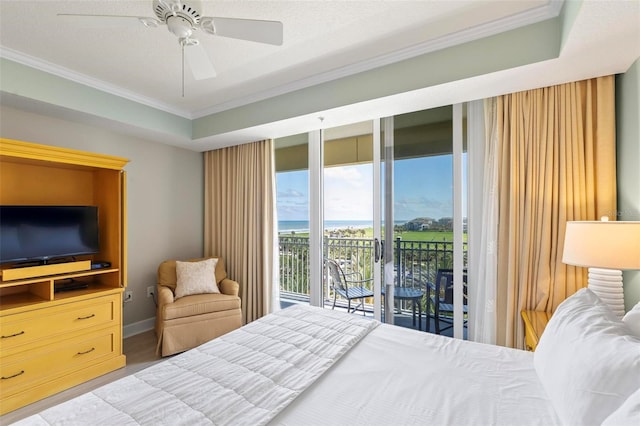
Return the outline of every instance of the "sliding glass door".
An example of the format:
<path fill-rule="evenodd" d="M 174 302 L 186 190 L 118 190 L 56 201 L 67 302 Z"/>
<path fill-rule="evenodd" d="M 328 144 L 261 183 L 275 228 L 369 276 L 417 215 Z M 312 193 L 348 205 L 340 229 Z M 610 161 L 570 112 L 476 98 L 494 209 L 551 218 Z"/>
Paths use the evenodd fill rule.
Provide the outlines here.
<path fill-rule="evenodd" d="M 378 178 L 380 167 L 378 133 L 373 129 L 380 127 L 375 120 L 326 129 L 322 131 L 322 188 L 321 195 L 323 206 L 322 239 L 324 270 L 322 281 L 325 306 L 380 318 L 380 301 L 375 297 L 377 289 L 381 288 L 379 267 L 380 255 L 380 217 L 375 207 L 380 205 L 380 182 Z"/>
<path fill-rule="evenodd" d="M 353 311 L 397 325 L 459 337 L 466 336 L 466 150 L 463 105 L 454 105 L 342 126 L 315 130 L 307 134 L 276 141 L 276 157 L 280 246 L 281 299 L 308 302 L 314 305 Z M 293 230 L 296 220 L 305 225 Z"/>
<path fill-rule="evenodd" d="M 395 288 L 393 316 L 395 324 L 421 329 L 434 333 L 466 338 L 466 299 L 464 285 L 466 278 L 466 152 L 464 141 L 464 125 L 462 105 L 455 105 L 403 114 L 393 117 L 393 182 L 392 186 L 393 208 L 393 239 L 386 253 L 392 252 Z"/>
<path fill-rule="evenodd" d="M 276 198 L 278 221 L 279 269 L 279 276 L 280 282 L 278 287 L 280 304 L 283 308 L 295 303 L 309 303 L 311 286 L 310 273 L 310 244 L 309 239 L 310 225 L 309 191 L 309 138 L 307 132 L 275 140 L 276 190 L 277 194 Z"/>
<path fill-rule="evenodd" d="M 353 311 L 380 319 L 380 273 L 381 239 L 380 210 L 373 207 L 380 206 L 380 186 L 379 119 L 311 132 L 275 140 L 276 178 L 280 274 L 280 306 L 285 307 L 293 303 L 309 303 L 313 305 Z"/>

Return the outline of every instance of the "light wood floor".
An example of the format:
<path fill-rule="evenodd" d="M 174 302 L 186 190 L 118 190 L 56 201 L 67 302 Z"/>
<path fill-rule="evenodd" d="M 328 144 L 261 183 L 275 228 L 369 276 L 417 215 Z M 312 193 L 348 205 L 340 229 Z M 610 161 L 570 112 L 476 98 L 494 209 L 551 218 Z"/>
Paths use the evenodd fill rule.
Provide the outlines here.
<path fill-rule="evenodd" d="M 123 351 L 127 358 L 127 366 L 57 394 L 1 416 L 0 417 L 0 425 L 6 425 L 37 413 L 45 409 L 92 390 L 98 387 L 141 370 L 160 361 L 162 359 L 155 354 L 155 350 L 157 341 L 154 330 L 151 330 L 140 334 L 132 336 L 123 340 Z"/>

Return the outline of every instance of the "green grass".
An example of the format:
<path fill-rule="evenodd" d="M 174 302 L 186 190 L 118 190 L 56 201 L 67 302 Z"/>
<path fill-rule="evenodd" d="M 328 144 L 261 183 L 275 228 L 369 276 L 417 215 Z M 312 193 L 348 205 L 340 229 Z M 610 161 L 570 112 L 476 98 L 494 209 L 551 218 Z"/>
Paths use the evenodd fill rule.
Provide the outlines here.
<path fill-rule="evenodd" d="M 453 240 L 453 231 L 427 231 L 406 231 L 398 233 L 394 233 L 394 237 L 399 237 L 403 240 L 416 241 L 443 242 L 441 241 L 452 242 Z"/>

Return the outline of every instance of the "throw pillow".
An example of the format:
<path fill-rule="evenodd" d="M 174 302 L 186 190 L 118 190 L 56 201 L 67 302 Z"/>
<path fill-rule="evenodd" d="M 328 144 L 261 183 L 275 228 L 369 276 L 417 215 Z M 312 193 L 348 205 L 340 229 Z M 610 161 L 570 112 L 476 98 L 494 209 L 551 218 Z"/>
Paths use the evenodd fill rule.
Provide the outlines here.
<path fill-rule="evenodd" d="M 195 262 L 188 262 L 176 261 L 176 282 L 175 299 L 189 295 L 208 293 L 220 293 L 219 289 L 216 282 L 215 273 L 215 268 L 217 263 L 217 259 L 206 259 L 206 260 Z"/>

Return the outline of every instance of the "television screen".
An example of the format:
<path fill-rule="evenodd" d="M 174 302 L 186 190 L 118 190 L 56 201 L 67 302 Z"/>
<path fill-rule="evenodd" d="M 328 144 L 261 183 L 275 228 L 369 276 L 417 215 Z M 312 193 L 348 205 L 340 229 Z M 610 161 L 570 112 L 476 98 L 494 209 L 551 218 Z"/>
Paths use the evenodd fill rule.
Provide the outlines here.
<path fill-rule="evenodd" d="M 2 205 L 0 209 L 0 263 L 26 261 L 37 261 L 46 262 L 51 259 L 95 253 L 99 252 L 99 245 L 98 208 L 94 206 L 12 206 Z"/>

